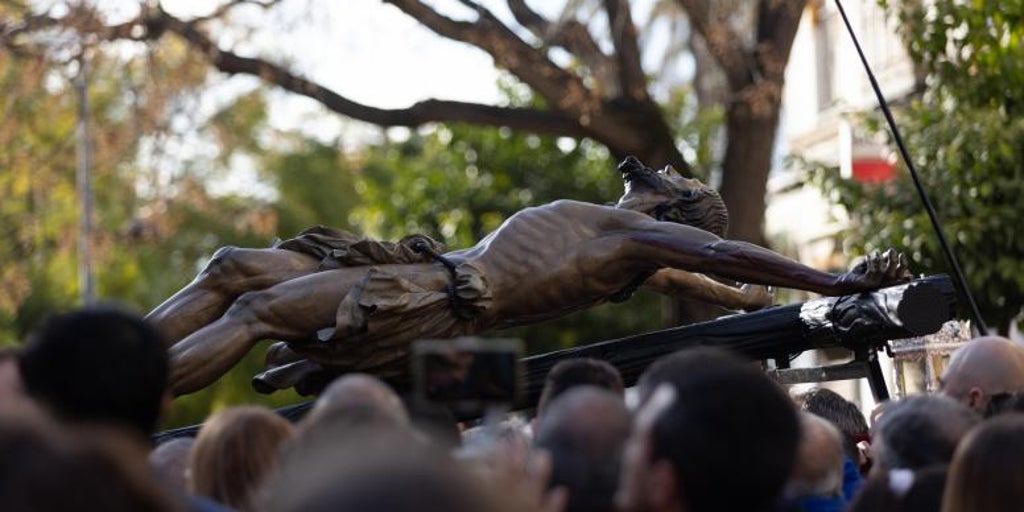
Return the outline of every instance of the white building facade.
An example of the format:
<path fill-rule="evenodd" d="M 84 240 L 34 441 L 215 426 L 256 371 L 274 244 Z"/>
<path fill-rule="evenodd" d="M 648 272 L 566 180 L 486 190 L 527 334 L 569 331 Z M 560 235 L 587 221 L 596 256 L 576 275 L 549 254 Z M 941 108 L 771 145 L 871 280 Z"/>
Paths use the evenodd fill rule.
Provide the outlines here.
<path fill-rule="evenodd" d="M 866 181 L 882 181 L 892 176 L 896 156 L 892 150 L 864 135 L 853 114 L 877 109 L 878 103 L 834 0 L 815 0 L 804 12 L 787 67 L 778 148 L 780 157 L 794 156 L 838 167 L 844 176 Z M 775 248 L 802 262 L 824 270 L 844 269 L 856 255 L 844 255 L 837 243 L 837 234 L 844 220 L 840 209 L 803 180 L 803 172 L 789 167 L 788 158 L 779 158 L 770 179 L 765 231 Z M 896 20 L 890 19 L 874 0 L 845 0 L 843 4 L 867 58 L 887 99 L 898 100 L 913 92 L 916 82 L 913 65 L 897 33 Z M 829 387 L 860 404 L 866 414 L 875 406 L 866 380 L 829 383 Z M 793 363 L 797 367 L 840 363 L 848 354 L 843 351 L 828 353 L 818 351 L 804 354 Z M 902 388 L 893 378 L 893 361 L 883 354 L 881 358 L 890 393 Z"/>

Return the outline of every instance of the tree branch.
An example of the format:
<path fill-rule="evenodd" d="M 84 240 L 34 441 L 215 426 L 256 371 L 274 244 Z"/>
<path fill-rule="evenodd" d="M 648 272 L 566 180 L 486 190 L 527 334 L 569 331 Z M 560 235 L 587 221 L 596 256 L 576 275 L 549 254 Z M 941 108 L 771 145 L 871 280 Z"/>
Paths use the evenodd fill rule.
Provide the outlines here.
<path fill-rule="evenodd" d="M 647 81 L 642 68 L 636 28 L 631 16 L 628 0 L 603 0 L 608 19 L 609 27 L 616 50 L 619 82 L 624 96 L 635 101 L 644 101 L 648 100 L 647 89 Z"/>
<path fill-rule="evenodd" d="M 443 16 L 417 0 L 387 0 L 443 37 L 468 43 L 485 50 L 494 57 L 496 64 L 507 69 L 532 88 L 548 105 L 547 110 L 524 108 L 510 108 L 452 101 L 427 100 L 405 109 L 380 109 L 357 103 L 325 87 L 266 60 L 242 56 L 220 48 L 200 28 L 200 22 L 178 19 L 157 7 L 145 10 L 137 19 L 122 25 L 104 27 L 96 14 L 45 20 L 47 24 L 63 26 L 79 32 L 95 41 L 129 39 L 155 40 L 168 32 L 183 38 L 190 47 L 205 56 L 214 67 L 222 72 L 248 74 L 297 94 L 312 98 L 331 110 L 349 117 L 384 126 L 415 126 L 429 122 L 464 122 L 492 126 L 503 126 L 537 133 L 576 137 L 590 137 L 604 144 L 617 156 L 635 154 L 650 161 L 670 163 L 686 174 L 688 167 L 675 145 L 661 112 L 650 101 L 628 105 L 624 102 L 606 101 L 585 86 L 580 77 L 557 66 L 548 59 L 545 52 L 527 44 L 488 11 L 470 0 L 463 1 L 477 11 L 478 19 L 473 22 L 458 21 Z"/>
<path fill-rule="evenodd" d="M 701 35 L 707 46 L 710 53 L 722 69 L 732 91 L 738 91 L 754 82 L 756 74 L 756 64 L 752 56 L 741 48 L 738 42 L 743 40 L 728 25 L 725 20 L 715 19 L 711 13 L 710 4 L 715 0 L 677 0 L 687 13 L 691 24 L 695 31 Z M 768 0 L 778 2 L 785 0 Z"/>
<path fill-rule="evenodd" d="M 802 13 L 807 4 L 807 0 L 793 0 L 781 1 L 761 0 L 758 7 L 757 42 L 758 42 L 757 55 L 758 67 L 765 76 L 782 83 L 785 69 L 796 33 L 798 29 Z"/>
<path fill-rule="evenodd" d="M 413 127 L 432 122 L 466 122 L 492 126 L 503 126 L 540 133 L 578 137 L 585 136 L 583 128 L 577 123 L 556 113 L 534 109 L 502 107 L 456 101 L 426 100 L 404 109 L 382 109 L 365 105 L 351 100 L 321 85 L 293 73 L 275 64 L 259 59 L 241 56 L 219 48 L 192 23 L 181 21 L 166 14 L 166 28 L 186 40 L 189 44 L 202 52 L 215 68 L 229 74 L 246 74 L 255 76 L 289 91 L 312 98 L 334 112 L 359 120 L 384 126 L 400 126 Z"/>
<path fill-rule="evenodd" d="M 403 109 L 380 109 L 353 101 L 321 85 L 293 73 L 278 65 L 260 59 L 241 56 L 219 48 L 208 36 L 198 29 L 194 20 L 186 21 L 177 18 L 159 9 L 155 9 L 134 20 L 117 25 L 104 26 L 98 20 L 77 18 L 75 28 L 109 41 L 124 39 L 138 40 L 157 39 L 167 32 L 176 34 L 207 58 L 216 69 L 227 74 L 245 74 L 255 76 L 291 92 L 314 99 L 330 110 L 355 119 L 383 126 L 397 126 L 414 127 L 433 122 L 462 122 L 524 130 L 536 133 L 575 137 L 588 136 L 580 124 L 556 112 L 525 108 L 512 108 L 455 101 L 425 100 Z M 30 16 L 17 25 L 0 25 L 0 39 L 7 45 L 13 46 L 15 36 L 35 31 L 66 26 L 67 19 L 45 16 Z M 231 2 L 236 5 L 244 2 Z"/>
<path fill-rule="evenodd" d="M 473 23 L 458 21 L 442 16 L 432 8 L 417 0 L 385 0 L 443 37 L 471 44 L 485 51 L 492 56 L 496 65 L 508 70 L 530 86 L 551 105 L 554 110 L 564 112 L 584 126 L 590 124 L 593 113 L 601 109 L 601 101 L 587 88 L 579 77 L 557 66 L 542 52 L 526 43 L 486 9 L 477 5 L 478 20 Z"/>
<path fill-rule="evenodd" d="M 206 15 L 193 18 L 189 21 L 193 23 L 201 23 L 215 19 L 219 19 L 232 9 L 240 5 L 252 5 L 263 8 L 265 10 L 280 2 L 280 0 L 230 0 L 216 8 L 210 13 Z"/>
<path fill-rule="evenodd" d="M 619 89 L 616 85 L 615 77 L 617 64 L 603 52 L 590 33 L 586 26 L 574 19 L 568 19 L 554 23 L 544 18 L 531 9 L 524 0 L 507 0 L 508 6 L 518 23 L 529 30 L 539 39 L 544 46 L 562 48 L 574 55 L 586 66 L 601 86 L 603 95 L 607 97 L 615 97 L 619 95 Z"/>

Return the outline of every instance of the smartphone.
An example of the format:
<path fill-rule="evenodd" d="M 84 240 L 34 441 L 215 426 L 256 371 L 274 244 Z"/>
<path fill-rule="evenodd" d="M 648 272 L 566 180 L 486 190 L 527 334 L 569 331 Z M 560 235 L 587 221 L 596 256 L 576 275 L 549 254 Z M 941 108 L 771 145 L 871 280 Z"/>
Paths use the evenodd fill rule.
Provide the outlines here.
<path fill-rule="evenodd" d="M 413 343 L 412 371 L 415 391 L 418 398 L 447 405 L 460 415 L 480 415 L 489 407 L 511 406 L 521 400 L 524 374 L 521 360 L 523 353 L 523 342 L 517 339 L 485 339 L 473 337 L 462 337 L 449 340 L 421 340 Z"/>

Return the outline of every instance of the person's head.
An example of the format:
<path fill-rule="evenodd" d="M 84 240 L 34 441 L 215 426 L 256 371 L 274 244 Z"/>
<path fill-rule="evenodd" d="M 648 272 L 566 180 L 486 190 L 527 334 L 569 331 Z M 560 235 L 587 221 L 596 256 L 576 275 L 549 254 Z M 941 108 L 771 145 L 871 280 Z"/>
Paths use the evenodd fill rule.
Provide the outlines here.
<path fill-rule="evenodd" d="M 347 414 L 352 417 L 353 422 L 358 423 L 361 417 L 389 416 L 401 424 L 410 424 L 409 415 L 399 396 L 386 384 L 377 378 L 366 374 L 354 373 L 344 375 L 331 382 L 318 397 L 313 408 L 303 421 L 305 423 L 315 422 L 319 416 L 326 414 Z"/>
<path fill-rule="evenodd" d="M 696 348 L 671 355 L 659 360 L 646 371 L 640 382 L 641 405 L 624 455 L 622 476 L 616 500 L 623 510 L 668 510 L 680 507 L 691 512 L 715 510 L 759 510 L 767 508 L 776 500 L 793 468 L 799 436 L 799 427 L 795 406 L 784 391 L 755 366 L 719 350 L 708 348 Z"/>
<path fill-rule="evenodd" d="M 143 510 L 158 512 L 178 510 L 179 504 L 161 487 L 138 454 L 139 444 L 125 439 L 121 430 L 110 431 L 99 428 L 80 431 L 55 425 L 45 416 L 10 415 L 0 411 L 0 508 L 6 512 L 68 512 L 84 510 L 122 511 L 127 512 Z"/>
<path fill-rule="evenodd" d="M 625 184 L 625 192 L 618 202 L 616 207 L 646 213 L 658 220 L 678 223 L 693 226 L 723 237 L 728 227 L 728 212 L 724 203 L 717 191 L 695 179 L 682 178 L 670 165 L 658 171 L 647 167 L 634 157 L 627 157 L 618 167 Z"/>
<path fill-rule="evenodd" d="M 1020 510 L 1024 503 L 1024 467 L 1021 463 L 1024 458 L 1024 415 L 1010 414 L 988 420 L 967 436 L 956 452 L 950 467 L 943 503 L 943 512 L 962 512 L 977 511 L 996 512 Z"/>
<path fill-rule="evenodd" d="M 798 396 L 797 400 L 803 410 L 828 420 L 839 429 L 843 437 L 843 446 L 845 455 L 852 461 L 858 463 L 860 454 L 856 443 L 868 440 L 869 429 L 864 416 L 857 406 L 833 391 L 826 388 L 816 388 Z"/>
<path fill-rule="evenodd" d="M 408 512 L 441 510 L 453 512 L 500 510 L 499 503 L 490 498 L 483 487 L 460 465 L 447 456 L 409 438 L 386 432 L 364 432 L 353 435 L 322 439 L 322 443 L 302 457 L 288 458 L 268 487 L 264 509 L 279 512 L 373 511 Z"/>
<path fill-rule="evenodd" d="M 1005 338 L 994 336 L 973 339 L 953 354 L 946 370 L 940 380 L 942 393 L 960 402 L 981 414 L 985 412 L 993 396 L 1024 391 L 1024 348 Z"/>
<path fill-rule="evenodd" d="M 380 440 L 390 442 L 416 444 L 424 442 L 427 438 L 412 427 L 404 409 L 398 409 L 389 398 L 381 401 L 386 395 L 376 384 L 367 384 L 378 393 L 376 399 L 366 397 L 376 394 L 364 395 L 356 392 L 360 387 L 356 383 L 374 382 L 359 379 L 335 388 L 334 392 L 347 389 L 353 391 L 353 395 L 342 393 L 339 401 L 331 401 L 322 406 L 315 406 L 313 411 L 300 422 L 295 438 L 286 449 L 283 458 L 283 465 L 293 466 L 313 457 L 339 440 L 360 439 L 369 444 L 365 448 Z M 388 448 L 386 443 L 381 448 Z M 334 386 L 340 383 L 336 380 Z"/>
<path fill-rule="evenodd" d="M 795 466 L 786 487 L 785 495 L 789 498 L 799 498 L 813 496 L 836 496 L 841 494 L 843 479 L 843 455 L 842 438 L 839 430 L 828 420 L 807 412 L 800 412 L 800 439 Z"/>
<path fill-rule="evenodd" d="M 579 386 L 561 395 L 551 403 L 545 415 L 536 427 L 534 446 L 550 453 L 552 464 L 551 486 L 563 486 L 568 489 L 569 495 L 566 512 L 609 511 L 614 509 L 613 498 L 619 475 L 623 447 L 629 435 L 631 419 L 621 395 L 594 386 Z"/>
<path fill-rule="evenodd" d="M 187 489 L 186 473 L 195 439 L 191 437 L 179 437 L 164 442 L 154 448 L 149 455 L 149 461 L 154 470 L 168 489 L 184 495 Z"/>
<path fill-rule="evenodd" d="M 589 358 L 575 358 L 562 361 L 553 366 L 546 376 L 545 381 L 538 403 L 537 412 L 538 418 L 542 417 L 548 405 L 557 397 L 571 388 L 583 385 L 593 386 L 608 390 L 620 396 L 624 394 L 624 386 L 622 378 L 618 370 L 608 362 L 601 360 Z"/>
<path fill-rule="evenodd" d="M 238 510 L 250 510 L 255 503 L 255 494 L 268 476 L 276 469 L 283 443 L 291 438 L 293 431 L 291 424 L 270 410 L 255 406 L 239 406 L 225 409 L 214 414 L 203 424 L 198 433 L 189 463 L 189 488 L 195 494 L 208 497 Z"/>
<path fill-rule="evenodd" d="M 865 482 L 846 510 L 846 512 L 937 512 L 941 509 L 947 474 L 947 465 L 934 465 L 916 471 L 907 469 L 884 470 L 873 473 Z"/>
<path fill-rule="evenodd" d="M 979 417 L 964 405 L 941 395 L 920 395 L 905 398 L 886 405 L 871 430 L 873 469 L 917 469 L 932 465 L 949 463 L 958 444 L 967 432 L 978 423 Z"/>
<path fill-rule="evenodd" d="M 21 355 L 20 368 L 26 391 L 60 419 L 73 422 L 113 424 L 131 429 L 147 437 L 155 430 L 167 392 L 168 359 L 161 334 L 138 316 L 112 307 L 97 307 L 78 310 L 48 318 L 31 336 Z"/>

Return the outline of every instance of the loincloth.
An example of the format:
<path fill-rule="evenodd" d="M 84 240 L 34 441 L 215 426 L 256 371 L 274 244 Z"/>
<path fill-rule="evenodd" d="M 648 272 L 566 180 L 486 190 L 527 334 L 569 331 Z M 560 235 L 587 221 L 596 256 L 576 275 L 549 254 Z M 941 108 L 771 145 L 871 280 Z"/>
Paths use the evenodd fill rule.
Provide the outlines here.
<path fill-rule="evenodd" d="M 334 375 L 346 372 L 365 372 L 384 378 L 403 378 L 409 374 L 410 342 L 425 338 L 445 338 L 476 333 L 482 328 L 476 320 L 488 307 L 492 298 L 483 273 L 469 262 L 455 265 L 451 286 L 446 290 L 427 289 L 382 267 L 370 267 L 363 278 L 353 287 L 339 304 L 334 325 L 317 332 L 314 340 L 287 343 L 294 361 L 267 361 L 271 368 L 254 377 L 253 384 L 257 390 L 266 393 L 291 387 L 304 394 L 322 387 Z"/>
<path fill-rule="evenodd" d="M 344 230 L 322 226 L 316 226 L 303 231 L 293 238 L 276 242 L 272 247 L 307 254 L 320 260 L 321 270 L 358 266 L 364 266 L 380 264 L 401 264 L 430 263 L 434 261 L 429 254 L 413 249 L 416 244 L 425 243 L 429 249 L 437 253 L 442 253 L 446 250 L 443 244 L 425 235 L 417 234 L 406 236 L 398 242 L 389 242 L 363 238 Z"/>

